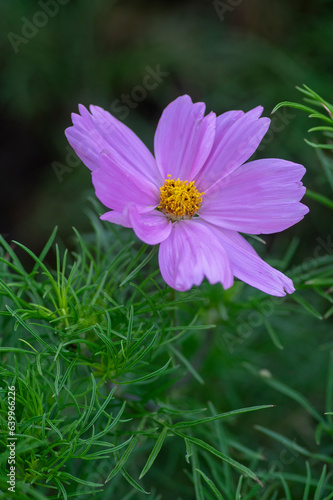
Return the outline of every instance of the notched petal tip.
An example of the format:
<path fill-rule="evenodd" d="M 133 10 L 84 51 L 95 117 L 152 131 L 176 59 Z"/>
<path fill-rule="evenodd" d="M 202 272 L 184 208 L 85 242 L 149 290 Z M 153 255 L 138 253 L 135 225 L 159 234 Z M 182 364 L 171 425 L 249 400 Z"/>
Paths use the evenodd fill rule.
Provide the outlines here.
<path fill-rule="evenodd" d="M 112 210 L 105 213 L 100 216 L 100 220 L 105 221 L 128 228 L 131 228 L 132 226 L 130 221 L 128 215 L 125 210 L 122 212 L 116 210 Z"/>
<path fill-rule="evenodd" d="M 71 127 L 67 127 L 64 131 L 64 133 L 67 139 L 69 139 L 70 138 L 71 132 L 73 128 L 73 126 L 69 126 Z"/>
<path fill-rule="evenodd" d="M 284 290 L 287 294 L 291 294 L 295 292 L 295 288 L 292 281 L 290 280 L 289 280 L 290 282 L 289 283 L 284 285 Z"/>
<path fill-rule="evenodd" d="M 187 94 L 184 94 L 180 96 L 175 99 L 169 104 L 171 104 L 178 101 L 186 101 L 191 104 L 193 104 L 192 98 Z"/>
<path fill-rule="evenodd" d="M 257 119 L 260 118 L 262 114 L 264 109 L 263 106 L 259 105 L 245 113 L 245 115 L 249 118 Z"/>
<path fill-rule="evenodd" d="M 73 112 L 71 114 L 71 120 L 73 124 L 73 126 L 75 126 L 75 122 L 82 119 L 81 115 L 79 113 Z"/>
<path fill-rule="evenodd" d="M 89 112 L 87 108 L 82 104 L 79 104 L 78 107 L 79 111 L 81 115 L 82 116 L 87 114 L 88 113 L 89 115 Z"/>
<path fill-rule="evenodd" d="M 216 120 L 217 116 L 215 112 L 212 111 L 208 113 L 203 119 L 206 119 L 210 121 L 211 125 L 213 125 L 215 130 L 216 124 Z"/>

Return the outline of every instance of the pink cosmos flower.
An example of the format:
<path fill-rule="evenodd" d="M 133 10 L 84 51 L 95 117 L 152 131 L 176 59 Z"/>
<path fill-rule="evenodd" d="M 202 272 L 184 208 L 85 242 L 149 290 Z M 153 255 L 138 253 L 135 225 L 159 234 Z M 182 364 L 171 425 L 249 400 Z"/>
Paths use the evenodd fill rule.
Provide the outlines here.
<path fill-rule="evenodd" d="M 189 95 L 184 95 L 169 104 L 163 112 L 157 127 L 154 141 L 155 157 L 132 131 L 108 112 L 97 106 L 90 106 L 90 113 L 83 105 L 79 106 L 80 115 L 72 114 L 73 126 L 65 131 L 69 142 L 79 157 L 92 172 L 92 179 L 97 197 L 109 210 L 100 219 L 133 229 L 138 238 L 150 245 L 159 244 L 159 264 L 161 273 L 167 284 L 180 292 L 200 284 L 205 276 L 212 285 L 220 281 L 225 289 L 231 288 L 235 277 L 271 295 L 282 296 L 295 290 L 289 278 L 263 261 L 248 242 L 238 233 L 267 234 L 282 231 L 300 221 L 309 210 L 300 201 L 305 192 L 301 180 L 305 172 L 303 165 L 280 159 L 259 159 L 244 164 L 255 151 L 270 125 L 269 118 L 260 118 L 263 108 L 259 106 L 246 113 L 242 111 L 230 111 L 218 116 L 212 112 L 205 116 L 205 103 L 193 103 Z"/>

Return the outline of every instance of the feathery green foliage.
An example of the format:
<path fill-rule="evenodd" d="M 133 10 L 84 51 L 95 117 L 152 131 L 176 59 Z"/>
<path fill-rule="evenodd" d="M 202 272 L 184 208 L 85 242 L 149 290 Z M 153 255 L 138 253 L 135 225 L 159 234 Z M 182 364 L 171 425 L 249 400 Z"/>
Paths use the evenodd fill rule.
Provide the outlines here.
<path fill-rule="evenodd" d="M 8 387 L 16 386 L 16 490 L 11 499 L 86 498 L 127 500 L 131 498 L 172 499 L 306 499 L 327 500 L 332 497 L 333 371 L 332 341 L 327 335 L 327 326 L 333 312 L 333 251 L 330 242 L 319 242 L 312 255 L 301 263 L 299 239 L 292 238 L 284 256 L 274 254 L 274 264 L 292 277 L 297 289 L 293 295 L 283 298 L 270 297 L 238 281 L 230 291 L 204 283 L 201 287 L 185 293 L 175 293 L 160 279 L 155 250 L 139 245 L 130 232 L 100 221 L 94 216 L 92 220 L 94 232 L 82 236 L 76 229 L 73 249 L 64 248 L 58 241 L 55 229 L 39 257 L 21 243 L 9 243 L 1 236 L 0 267 L 0 320 L 1 328 L 0 361 L 1 384 L 0 393 L 1 450 L 0 459 L 0 498 L 8 499 Z M 295 366 L 293 380 L 286 379 L 283 368 Z M 331 207 L 319 197 L 312 196 L 327 212 Z M 329 180 L 331 169 L 327 164 L 323 171 Z M 22 265 L 22 258 L 30 258 L 30 265 Z M 318 395 L 318 380 L 323 391 Z M 288 421 L 298 422 L 297 429 Z"/>

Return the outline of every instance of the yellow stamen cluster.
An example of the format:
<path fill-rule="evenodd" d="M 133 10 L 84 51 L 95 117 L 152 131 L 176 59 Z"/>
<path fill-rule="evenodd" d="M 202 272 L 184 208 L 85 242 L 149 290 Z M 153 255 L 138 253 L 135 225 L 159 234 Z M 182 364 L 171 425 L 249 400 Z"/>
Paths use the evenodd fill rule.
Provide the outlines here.
<path fill-rule="evenodd" d="M 195 215 L 201 205 L 204 192 L 200 193 L 195 186 L 195 181 L 184 181 L 177 179 L 178 180 L 171 179 L 170 174 L 168 177 L 160 188 L 160 202 L 158 209 L 164 212 L 170 219 L 174 221 L 182 219 L 190 219 Z"/>

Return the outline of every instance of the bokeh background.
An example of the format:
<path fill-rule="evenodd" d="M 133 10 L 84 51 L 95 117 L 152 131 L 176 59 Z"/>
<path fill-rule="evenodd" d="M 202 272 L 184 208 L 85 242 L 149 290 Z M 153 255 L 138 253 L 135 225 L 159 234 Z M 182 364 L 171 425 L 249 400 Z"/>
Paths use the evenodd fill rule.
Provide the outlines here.
<path fill-rule="evenodd" d="M 71 151 L 64 134 L 79 103 L 99 105 L 108 110 L 130 127 L 152 149 L 155 126 L 164 107 L 179 95 L 188 93 L 194 101 L 205 101 L 208 112 L 212 110 L 219 114 L 231 109 L 248 110 L 258 105 L 264 106 L 264 115 L 268 117 L 277 103 L 284 100 L 299 101 L 301 96 L 294 86 L 305 83 L 331 102 L 333 98 L 333 2 L 329 0 L 230 0 L 223 1 L 73 0 L 1 0 L 0 74 L 0 160 L 2 171 L 0 187 L 0 231 L 8 241 L 17 240 L 38 253 L 57 224 L 60 237 L 68 246 L 73 244 L 73 225 L 81 232 L 92 230 L 88 212 L 93 209 L 89 200 L 94 195 L 89 171 Z M 305 394 L 322 415 L 327 407 L 324 393 L 331 340 L 331 320 L 321 322 L 312 315 L 293 316 L 296 304 L 286 303 L 284 313 L 278 306 L 269 321 L 276 327 L 285 349 L 277 350 L 264 327 L 253 328 L 250 339 L 235 340 L 236 326 L 247 323 L 251 313 L 251 288 L 245 287 L 244 296 L 248 298 L 246 310 L 237 301 L 237 291 L 221 297 L 220 288 L 203 284 L 202 292 L 209 301 L 208 320 L 219 325 L 220 340 L 211 350 L 209 360 L 205 361 L 206 352 L 201 352 L 202 337 L 198 337 L 198 345 L 189 342 L 188 352 L 199 350 L 198 370 L 211 383 L 202 387 L 182 385 L 178 393 L 179 402 L 191 397 L 199 401 L 213 400 L 222 412 L 255 404 L 276 403 L 277 409 L 263 418 L 262 424 L 315 451 L 314 419 L 293 400 L 248 376 L 248 370 L 239 368 L 249 361 L 264 370 L 269 369 L 278 379 Z M 332 192 L 316 152 L 303 141 L 304 137 L 315 139 L 307 130 L 318 123 L 297 110 L 281 109 L 274 115 L 271 128 L 255 155 L 259 157 L 278 157 L 305 164 L 307 171 L 304 181 L 306 186 L 331 198 Z M 319 244 L 320 254 L 333 252 L 332 219 L 330 210 L 305 197 L 310 212 L 303 221 L 281 234 L 264 237 L 268 245 L 259 247 L 262 257 L 281 259 L 291 240 L 300 242 L 289 264 L 292 268 L 314 257 Z M 282 454 L 284 448 L 258 433 L 248 431 L 260 417 L 249 416 L 245 428 L 235 426 L 233 430 L 242 443 L 254 449 L 262 445 L 270 463 Z M 165 470 L 163 459 L 155 481 L 169 483 L 170 474 L 178 475 L 171 454 Z M 297 454 L 293 458 L 283 466 L 304 474 L 304 462 Z M 324 313 L 327 308 L 316 296 L 308 296 L 304 296 Z M 323 445 L 326 453 L 332 453 L 332 444 L 326 435 Z M 229 331 L 232 345 L 227 343 Z"/>
<path fill-rule="evenodd" d="M 99 105 L 112 112 L 137 133 L 148 146 L 152 147 L 154 130 L 163 108 L 180 94 L 187 93 L 195 100 L 205 100 L 208 109 L 220 113 L 230 109 L 249 109 L 260 104 L 264 106 L 266 117 L 279 101 L 300 99 L 294 85 L 305 83 L 329 99 L 332 94 L 333 3 L 329 0 L 268 1 L 263 0 L 181 1 L 42 0 L 38 1 L 13 0 L 1 3 L 0 114 L 1 139 L 0 158 L 3 175 L 0 187 L 1 219 L 0 232 L 9 240 L 18 240 L 38 252 L 55 225 L 59 226 L 61 236 L 65 241 L 72 233 L 72 225 L 83 231 L 90 226 L 85 213 L 88 195 L 92 194 L 90 173 L 70 152 L 63 130 L 71 124 L 70 113 L 77 110 L 78 103 Z M 275 118 L 275 123 L 257 154 L 261 157 L 276 156 L 304 163 L 309 170 L 305 182 L 314 188 L 321 183 L 320 170 L 315 153 L 303 143 L 309 124 L 309 119 L 296 111 L 281 110 Z M 325 233 L 325 223 L 314 208 L 307 220 L 306 234 L 310 245 L 316 233 Z M 129 95 L 129 106 L 125 101 Z"/>

